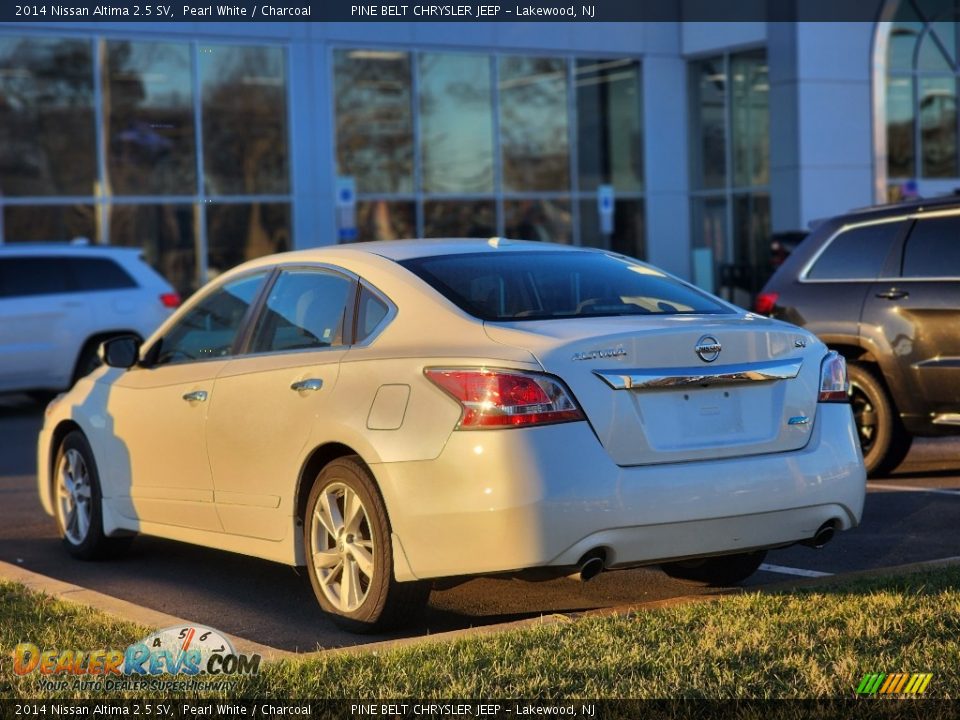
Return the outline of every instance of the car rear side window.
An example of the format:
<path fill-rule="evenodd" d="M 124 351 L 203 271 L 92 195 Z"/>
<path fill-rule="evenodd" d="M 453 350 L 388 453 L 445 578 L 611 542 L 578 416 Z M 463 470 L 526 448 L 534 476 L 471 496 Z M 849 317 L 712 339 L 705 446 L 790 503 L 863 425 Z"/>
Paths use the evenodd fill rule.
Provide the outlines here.
<path fill-rule="evenodd" d="M 128 273 L 114 261 L 106 258 L 84 258 L 74 257 L 67 260 L 77 291 L 90 291 L 123 289 L 137 287 L 136 283 Z"/>
<path fill-rule="evenodd" d="M 368 288 L 363 287 L 359 298 L 358 319 L 355 342 L 360 343 L 369 337 L 383 320 L 389 312 L 388 306 Z"/>
<path fill-rule="evenodd" d="M 917 221 L 909 237 L 904 251 L 902 275 L 906 278 L 937 278 L 941 277 L 960 278 L 960 216 L 921 219 Z"/>
<path fill-rule="evenodd" d="M 507 251 L 459 254 L 411 259 L 400 263 L 469 314 L 487 321 L 516 321 L 593 316 L 703 314 L 713 314 L 734 312 L 705 293 L 676 281 L 655 268 L 614 255 L 585 251 Z"/>
<path fill-rule="evenodd" d="M 902 228 L 902 221 L 897 221 L 856 227 L 843 231 L 832 240 L 807 273 L 807 279 L 818 280 L 873 280 L 879 276 L 889 252 L 892 243 Z"/>
<path fill-rule="evenodd" d="M 351 291 L 355 287 L 352 280 L 335 273 L 317 270 L 289 270 L 281 273 L 272 287 L 256 328 L 250 352 L 275 352 L 317 349 L 342 345 L 345 313 Z"/>
<path fill-rule="evenodd" d="M 72 292 L 72 284 L 69 269 L 65 258 L 51 257 L 17 257 L 0 259 L 0 297 L 18 297 L 48 295 Z"/>

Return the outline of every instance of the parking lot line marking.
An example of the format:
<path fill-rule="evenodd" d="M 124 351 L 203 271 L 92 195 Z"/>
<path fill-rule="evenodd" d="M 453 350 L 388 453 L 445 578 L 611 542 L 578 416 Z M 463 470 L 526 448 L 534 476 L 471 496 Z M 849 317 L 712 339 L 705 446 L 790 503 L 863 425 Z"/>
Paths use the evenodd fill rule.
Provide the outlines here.
<path fill-rule="evenodd" d="M 867 482 L 867 488 L 871 490 L 884 491 L 907 492 L 912 492 L 960 496 L 960 490 L 955 489 L 935 488 L 921 487 L 901 485 L 895 485 L 884 483 L 877 483 Z"/>
<path fill-rule="evenodd" d="M 759 570 L 774 573 L 806 577 L 828 577 L 834 575 L 831 573 L 795 568 L 772 564 L 763 563 L 759 566 Z"/>

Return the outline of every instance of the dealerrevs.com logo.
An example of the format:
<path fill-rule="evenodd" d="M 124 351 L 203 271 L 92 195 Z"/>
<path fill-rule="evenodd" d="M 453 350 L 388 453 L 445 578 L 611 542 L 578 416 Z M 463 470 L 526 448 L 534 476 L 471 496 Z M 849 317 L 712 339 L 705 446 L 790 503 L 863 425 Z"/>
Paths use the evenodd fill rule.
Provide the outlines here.
<path fill-rule="evenodd" d="M 258 674 L 261 655 L 237 653 L 229 639 L 215 629 L 199 625 L 168 627 L 122 649 L 42 649 L 33 643 L 20 643 L 13 652 L 13 672 L 19 676 L 36 676 L 42 690 L 120 690 L 143 689 L 180 691 L 206 689 L 232 690 L 236 685 L 235 677 Z"/>

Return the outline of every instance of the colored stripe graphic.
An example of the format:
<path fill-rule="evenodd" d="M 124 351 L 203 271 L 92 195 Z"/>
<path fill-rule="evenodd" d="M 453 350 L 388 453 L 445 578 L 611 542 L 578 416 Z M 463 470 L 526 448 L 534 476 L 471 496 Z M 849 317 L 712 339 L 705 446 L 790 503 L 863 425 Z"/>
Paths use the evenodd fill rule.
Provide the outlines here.
<path fill-rule="evenodd" d="M 856 691 L 857 695 L 885 694 L 889 695 L 902 694 L 920 694 L 924 693 L 932 678 L 932 673 L 895 673 L 891 674 L 879 673 L 869 673 L 864 675 Z"/>

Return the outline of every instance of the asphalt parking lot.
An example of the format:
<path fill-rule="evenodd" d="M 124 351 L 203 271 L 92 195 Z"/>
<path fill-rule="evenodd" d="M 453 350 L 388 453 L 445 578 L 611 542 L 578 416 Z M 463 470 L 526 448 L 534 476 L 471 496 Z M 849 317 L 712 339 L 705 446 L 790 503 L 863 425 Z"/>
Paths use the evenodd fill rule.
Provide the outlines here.
<path fill-rule="evenodd" d="M 363 638 L 341 632 L 324 617 L 314 602 L 306 575 L 286 566 L 214 550 L 149 538 L 138 538 L 127 556 L 110 562 L 84 563 L 70 559 L 60 545 L 54 521 L 41 510 L 35 489 L 35 438 L 42 421 L 42 407 L 20 396 L 0 396 L 0 559 L 49 576 L 217 628 L 276 648 L 305 651 L 351 645 L 387 637 Z M 765 567 L 747 583 L 756 587 L 797 577 L 840 573 L 960 555 L 960 439 L 918 440 L 903 466 L 891 478 L 870 483 L 863 524 L 854 531 L 842 534 L 822 551 L 798 546 L 769 553 Z M 510 579 L 478 579 L 450 589 L 434 592 L 422 621 L 394 637 L 411 636 L 535 616 L 659 600 L 708 590 L 675 581 L 654 568 L 606 573 L 585 585 L 570 579 L 536 583 Z"/>

